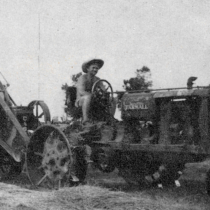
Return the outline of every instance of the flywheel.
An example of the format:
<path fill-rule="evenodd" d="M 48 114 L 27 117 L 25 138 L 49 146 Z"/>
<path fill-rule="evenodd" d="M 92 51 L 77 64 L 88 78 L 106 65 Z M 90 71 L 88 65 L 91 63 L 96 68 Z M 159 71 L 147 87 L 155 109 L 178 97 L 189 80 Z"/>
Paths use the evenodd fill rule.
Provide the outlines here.
<path fill-rule="evenodd" d="M 42 101 L 33 101 L 29 103 L 28 108 L 31 110 L 33 110 L 33 114 L 28 124 L 29 129 L 34 130 L 39 126 L 43 124 L 46 124 L 51 121 L 51 118 L 49 109 L 47 105 Z"/>

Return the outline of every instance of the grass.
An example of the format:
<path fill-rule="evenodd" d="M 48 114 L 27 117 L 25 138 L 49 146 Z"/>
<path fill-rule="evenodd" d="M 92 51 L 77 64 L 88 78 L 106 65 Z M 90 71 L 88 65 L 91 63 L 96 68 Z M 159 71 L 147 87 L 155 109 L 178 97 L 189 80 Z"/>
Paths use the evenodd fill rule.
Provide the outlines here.
<path fill-rule="evenodd" d="M 59 190 L 55 190 L 51 191 L 47 190 L 34 190 L 26 189 L 28 184 L 24 187 L 23 179 L 17 178 L 19 185 L 17 187 L 17 182 L 13 181 L 13 185 L 1 183 L 0 192 L 4 193 L 6 197 L 0 199 L 0 209 L 3 210 L 106 210 L 110 209 L 115 210 L 175 210 L 210 210 L 210 198 L 205 192 L 205 187 L 203 183 L 194 181 L 182 182 L 182 187 L 178 188 L 174 187 L 170 187 L 162 189 L 157 188 L 146 188 L 132 187 L 126 184 L 122 178 L 118 177 L 117 170 L 109 174 L 104 174 L 97 170 L 90 168 L 87 178 L 87 183 L 88 184 L 70 188 L 66 187 Z M 5 201 L 9 201 L 6 204 Z"/>
<path fill-rule="evenodd" d="M 56 199 L 51 201 L 57 206 L 60 206 L 60 209 L 90 210 L 108 209 L 119 210 L 136 210 L 140 209 L 157 210 L 183 210 L 187 209 L 198 210 L 205 210 L 209 209 L 209 198 L 200 194 L 198 195 L 194 194 L 190 194 L 181 195 L 183 192 L 183 190 L 175 191 L 168 189 L 164 191 L 157 189 L 151 189 L 140 191 L 127 192 L 121 191 L 113 191 L 109 189 L 96 186 L 85 185 L 71 188 L 65 188 L 55 192 Z"/>
<path fill-rule="evenodd" d="M 103 210 L 107 209 L 120 210 L 164 210 L 183 210 L 187 209 L 194 210 L 210 210 L 210 198 L 205 192 L 205 187 L 203 183 L 197 182 L 182 182 L 182 187 L 178 188 L 174 187 L 170 187 L 162 189 L 156 188 L 141 188 L 128 186 L 124 181 L 124 180 L 117 176 L 117 171 L 109 174 L 104 174 L 97 170 L 89 170 L 88 177 L 88 184 L 70 188 L 64 188 L 58 191 L 54 191 L 54 197 L 57 199 L 52 199 L 51 202 L 54 206 L 59 206 L 59 209 L 91 210 Z"/>

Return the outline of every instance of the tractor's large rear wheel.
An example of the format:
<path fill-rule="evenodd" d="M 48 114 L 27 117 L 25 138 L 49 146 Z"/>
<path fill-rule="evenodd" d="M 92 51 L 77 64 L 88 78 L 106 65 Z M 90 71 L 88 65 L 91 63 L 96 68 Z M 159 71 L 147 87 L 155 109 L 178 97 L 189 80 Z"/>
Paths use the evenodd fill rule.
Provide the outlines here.
<path fill-rule="evenodd" d="M 40 186 L 52 188 L 59 188 L 61 182 L 65 177 L 69 171 L 69 166 L 72 162 L 72 155 L 70 147 L 67 139 L 63 132 L 56 127 L 51 125 L 44 125 L 39 127 L 32 136 L 29 144 L 27 149 L 26 160 L 26 168 L 28 176 L 32 184 L 36 186 Z"/>

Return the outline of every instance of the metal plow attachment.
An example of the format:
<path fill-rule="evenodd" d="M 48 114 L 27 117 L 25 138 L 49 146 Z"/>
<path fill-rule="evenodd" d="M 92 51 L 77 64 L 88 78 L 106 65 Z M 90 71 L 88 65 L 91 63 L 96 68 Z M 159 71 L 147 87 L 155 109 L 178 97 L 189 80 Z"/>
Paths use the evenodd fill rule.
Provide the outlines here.
<path fill-rule="evenodd" d="M 70 166 L 73 162 L 71 150 L 68 141 L 65 136 L 63 132 L 54 126 L 50 125 L 43 125 L 36 130 L 32 136 L 29 144 L 27 149 L 26 158 L 26 172 L 32 184 L 36 186 L 52 188 L 59 188 L 61 184 L 62 180 L 66 179 L 69 171 Z"/>

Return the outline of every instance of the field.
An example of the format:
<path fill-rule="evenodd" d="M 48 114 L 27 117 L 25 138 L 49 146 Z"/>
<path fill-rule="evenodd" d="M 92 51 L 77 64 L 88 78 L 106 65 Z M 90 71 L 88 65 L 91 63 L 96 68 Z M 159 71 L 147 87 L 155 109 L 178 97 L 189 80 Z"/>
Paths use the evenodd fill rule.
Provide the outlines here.
<path fill-rule="evenodd" d="M 117 170 L 109 174 L 104 174 L 96 169 L 89 167 L 87 179 L 87 184 L 74 187 L 65 187 L 58 190 L 36 189 L 32 189 L 25 175 L 21 175 L 12 181 L 2 182 L 0 184 L 0 210 L 60 210 L 64 209 L 73 210 L 102 210 L 106 209 L 121 210 L 164 210 L 162 209 L 171 210 L 183 210 L 187 209 L 194 210 L 210 210 L 210 199 L 206 193 L 204 183 L 202 179 L 190 180 L 185 177 L 180 180 L 181 184 L 181 187 L 170 187 L 161 189 L 157 187 L 132 187 L 125 183 L 123 179 L 117 176 Z M 193 172 L 191 177 L 195 178 L 195 175 L 201 177 L 192 170 L 188 170 L 185 176 L 190 177 L 190 173 Z"/>

